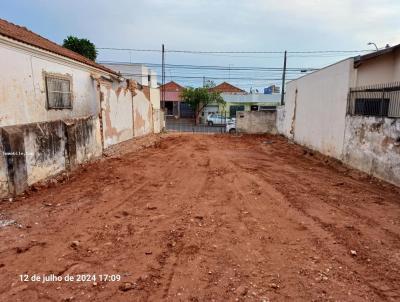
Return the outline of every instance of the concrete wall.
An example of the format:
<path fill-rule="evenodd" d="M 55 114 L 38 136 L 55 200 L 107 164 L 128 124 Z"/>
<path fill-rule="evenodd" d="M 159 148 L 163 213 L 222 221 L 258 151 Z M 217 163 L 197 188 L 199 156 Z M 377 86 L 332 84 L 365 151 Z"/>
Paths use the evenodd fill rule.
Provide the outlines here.
<path fill-rule="evenodd" d="M 154 109 L 153 112 L 153 119 L 154 127 L 153 132 L 155 133 L 159 133 L 165 128 L 164 121 L 164 112 L 160 109 Z"/>
<path fill-rule="evenodd" d="M 249 133 L 271 133 L 273 134 L 277 133 L 276 128 L 276 111 L 248 111 L 250 112 L 242 111 L 238 111 L 236 114 L 236 129 L 238 132 Z"/>
<path fill-rule="evenodd" d="M 3 147 L 3 140 L 2 131 L 0 128 L 0 197 L 2 196 L 6 196 L 8 193 L 8 181 L 7 166 L 6 157 L 4 153 L 5 151 Z"/>
<path fill-rule="evenodd" d="M 276 124 L 277 132 L 281 134 L 284 134 L 285 130 L 286 112 L 285 106 L 278 106 L 276 112 Z M 288 136 L 287 134 L 286 136 Z"/>
<path fill-rule="evenodd" d="M 285 106 L 277 108 L 277 131 L 301 144 L 325 154 L 339 159 L 351 166 L 392 183 L 400 187 L 400 119 L 346 115 L 347 105 L 347 98 L 350 87 L 392 83 L 400 80 L 400 73 L 399 54 L 395 52 L 383 55 L 364 62 L 355 69 L 352 58 L 337 63 L 301 78 L 288 83 L 285 98 Z"/>
<path fill-rule="evenodd" d="M 11 194 L 18 194 L 36 182 L 52 176 L 64 170 L 70 170 L 82 163 L 101 155 L 104 148 L 131 138 L 148 134 L 154 131 L 153 114 L 153 106 L 159 108 L 159 89 L 138 85 L 135 81 L 119 78 L 112 74 L 60 56 L 0 36 L 0 129 L 0 196 Z M 45 74 L 48 73 L 66 76 L 71 79 L 72 101 L 72 109 L 52 110 L 47 109 Z"/>
<path fill-rule="evenodd" d="M 360 170 L 392 183 L 396 185 L 400 186 L 400 119 L 394 119 L 374 117 L 352 116 L 347 116 L 346 121 L 345 144 L 343 148 L 344 162 Z"/>
<path fill-rule="evenodd" d="M 68 151 L 69 156 L 68 161 L 69 168 L 74 169 L 79 163 L 87 162 L 97 157 L 102 155 L 102 147 L 101 143 L 102 139 L 100 131 L 100 122 L 98 117 L 86 117 L 78 119 L 73 120 L 65 121 L 64 122 L 67 132 L 67 138 L 69 150 Z M 72 155 L 75 149 L 75 157 Z"/>
<path fill-rule="evenodd" d="M 104 145 L 104 149 L 110 146 L 132 138 L 134 134 L 133 131 L 133 96 L 126 83 L 119 84 L 102 81 L 100 83 L 101 102 L 103 129 Z"/>
<path fill-rule="evenodd" d="M 133 109 L 134 115 L 133 119 L 134 123 L 134 136 L 136 137 L 145 135 L 151 133 L 153 130 L 153 113 L 152 106 L 149 95 L 145 95 L 143 91 L 138 90 L 136 95 L 133 100 Z"/>
<path fill-rule="evenodd" d="M 285 120 L 280 127 L 282 132 L 289 137 L 294 139 L 298 143 L 319 151 L 324 154 L 340 159 L 342 152 L 345 127 L 345 118 L 347 106 L 347 96 L 349 88 L 352 83 L 354 74 L 353 69 L 353 59 L 351 58 L 337 63 L 328 67 L 288 83 L 285 97 L 286 109 L 286 115 Z"/>
<path fill-rule="evenodd" d="M 160 89 L 158 88 L 151 88 L 150 86 L 150 100 L 153 107 L 153 109 L 160 109 Z"/>
<path fill-rule="evenodd" d="M 27 185 L 33 184 L 41 180 L 65 170 L 66 166 L 66 159 L 65 155 L 66 151 L 66 142 L 64 125 L 62 121 L 53 121 L 53 122 L 29 124 L 22 127 L 24 144 L 23 145 L 25 156 L 25 161 L 27 176 Z M 15 128 L 19 126 L 11 126 Z"/>
<path fill-rule="evenodd" d="M 0 149 L 3 150 L 0 157 L 0 178 L 2 182 L 0 186 L 0 197 L 18 194 L 22 192 L 29 186 L 39 181 L 57 174 L 65 170 L 71 170 L 83 162 L 89 161 L 101 155 L 102 151 L 99 129 L 99 122 L 97 118 L 89 117 L 64 121 L 60 120 L 56 121 L 9 126 L 1 128 Z"/>

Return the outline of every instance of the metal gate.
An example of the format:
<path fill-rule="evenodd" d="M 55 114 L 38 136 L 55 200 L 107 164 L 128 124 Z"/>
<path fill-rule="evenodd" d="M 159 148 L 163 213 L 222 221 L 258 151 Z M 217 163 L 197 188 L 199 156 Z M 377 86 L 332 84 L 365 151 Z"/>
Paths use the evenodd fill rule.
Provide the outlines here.
<path fill-rule="evenodd" d="M 204 120 L 206 117 L 201 116 L 197 126 L 194 118 L 183 118 L 167 117 L 166 122 L 166 130 L 170 132 L 181 132 L 202 133 L 226 133 L 226 123 L 222 124 L 214 125 L 208 125 Z"/>

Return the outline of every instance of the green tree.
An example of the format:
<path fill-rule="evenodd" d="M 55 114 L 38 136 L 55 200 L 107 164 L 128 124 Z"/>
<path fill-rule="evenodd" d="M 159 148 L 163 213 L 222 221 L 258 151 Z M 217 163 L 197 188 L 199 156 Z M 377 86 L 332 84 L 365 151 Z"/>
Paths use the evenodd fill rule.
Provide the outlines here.
<path fill-rule="evenodd" d="M 194 109 L 195 113 L 195 120 L 197 125 L 199 122 L 199 116 L 202 111 L 207 105 L 212 104 L 225 104 L 225 102 L 221 95 L 217 92 L 213 92 L 209 91 L 209 87 L 205 87 L 195 88 L 190 87 L 184 88 L 181 94 L 182 100 L 190 105 Z"/>
<path fill-rule="evenodd" d="M 77 37 L 73 36 L 68 36 L 63 42 L 63 47 L 67 48 L 75 52 L 80 54 L 93 61 L 95 61 L 97 56 L 97 51 L 95 46 L 92 42 L 87 39 L 81 39 Z"/>

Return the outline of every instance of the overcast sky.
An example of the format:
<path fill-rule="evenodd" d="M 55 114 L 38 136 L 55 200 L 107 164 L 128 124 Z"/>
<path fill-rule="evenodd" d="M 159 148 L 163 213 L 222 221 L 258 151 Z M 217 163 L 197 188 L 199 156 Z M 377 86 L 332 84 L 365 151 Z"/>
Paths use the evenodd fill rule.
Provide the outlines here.
<path fill-rule="evenodd" d="M 340 50 L 358 50 L 373 49 L 366 44 L 371 41 L 383 48 L 386 44 L 394 45 L 400 42 L 400 0 L 249 0 L 245 1 L 211 0 L 143 0 L 139 1 L 117 0 L 78 0 L 59 1 L 41 0 L 1 0 L 0 5 L 0 17 L 17 24 L 25 26 L 35 32 L 60 44 L 68 34 L 90 39 L 98 47 L 132 48 L 145 49 L 160 49 L 163 42 L 167 49 L 201 50 L 206 51 L 277 51 Z M 240 66 L 282 67 L 282 54 L 244 55 L 202 55 L 167 53 L 167 63 L 180 64 Z M 98 60 L 104 60 L 161 63 L 160 53 L 146 53 L 100 50 Z M 288 67 L 321 67 L 339 60 L 350 55 L 309 55 L 305 54 L 288 57 Z M 231 74 L 210 73 L 202 74 L 210 77 L 255 77 L 276 78 L 279 73 L 259 74 L 251 73 L 241 74 L 232 70 Z M 252 86 L 262 87 L 263 83 L 246 80 L 230 80 L 236 84 L 241 85 L 245 88 Z M 201 75 L 202 71 L 182 71 L 172 70 L 167 72 L 167 76 L 182 75 Z M 186 84 L 196 85 L 198 81 L 186 79 L 181 79 Z M 276 82 L 265 80 L 266 84 Z"/>

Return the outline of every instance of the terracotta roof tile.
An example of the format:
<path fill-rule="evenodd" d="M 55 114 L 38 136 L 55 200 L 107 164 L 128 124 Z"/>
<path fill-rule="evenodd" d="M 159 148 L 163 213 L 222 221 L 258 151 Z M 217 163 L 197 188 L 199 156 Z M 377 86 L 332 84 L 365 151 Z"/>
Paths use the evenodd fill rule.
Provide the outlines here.
<path fill-rule="evenodd" d="M 169 81 L 171 82 L 166 83 L 160 87 L 162 91 L 164 89 L 165 91 L 174 92 L 179 91 L 179 92 L 183 90 L 184 87 L 173 81 Z"/>
<path fill-rule="evenodd" d="M 235 93 L 244 93 L 245 91 L 233 85 L 226 82 L 224 82 L 214 87 L 209 89 L 209 90 L 213 92 L 217 92 L 224 93 L 222 92 Z"/>
<path fill-rule="evenodd" d="M 116 72 L 81 55 L 59 45 L 29 30 L 25 27 L 19 26 L 9 22 L 3 19 L 0 19 L 0 35 L 2 35 L 17 41 L 28 44 L 35 47 L 54 53 L 85 64 L 105 71 L 116 75 L 118 74 Z"/>

